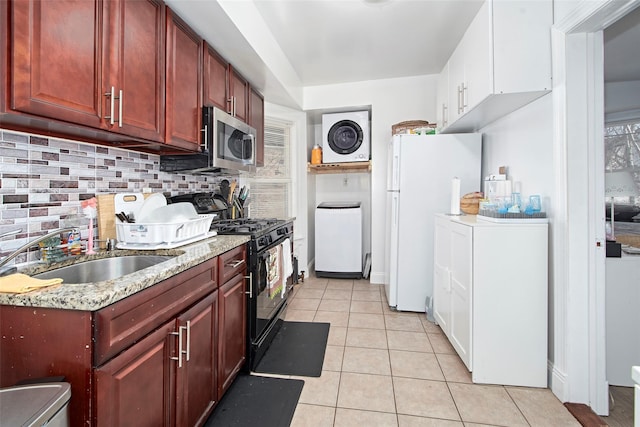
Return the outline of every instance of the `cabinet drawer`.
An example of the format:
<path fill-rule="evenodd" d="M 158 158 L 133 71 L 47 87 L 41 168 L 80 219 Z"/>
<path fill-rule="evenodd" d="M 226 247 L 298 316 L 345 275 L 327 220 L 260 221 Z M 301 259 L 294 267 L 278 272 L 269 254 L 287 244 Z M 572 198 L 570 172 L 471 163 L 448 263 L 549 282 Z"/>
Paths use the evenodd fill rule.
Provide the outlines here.
<path fill-rule="evenodd" d="M 94 330 L 94 334 L 96 349 L 94 356 L 94 366 L 99 366 L 116 354 L 125 349 L 203 297 L 217 288 L 217 260 L 214 258 L 103 309 L 96 312 Z"/>
<path fill-rule="evenodd" d="M 246 269 L 246 245 L 242 245 L 227 252 L 218 257 L 219 281 L 218 279 L 219 284 L 223 284 L 233 277 Z"/>

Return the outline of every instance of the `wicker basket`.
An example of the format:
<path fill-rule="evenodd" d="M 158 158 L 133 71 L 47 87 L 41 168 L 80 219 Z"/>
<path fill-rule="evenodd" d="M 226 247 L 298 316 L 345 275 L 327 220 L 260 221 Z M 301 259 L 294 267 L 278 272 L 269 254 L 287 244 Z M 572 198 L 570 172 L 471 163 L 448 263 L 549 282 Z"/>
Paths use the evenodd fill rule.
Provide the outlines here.
<path fill-rule="evenodd" d="M 432 128 L 436 125 L 430 125 L 428 121 L 420 120 L 411 120 L 409 121 L 405 121 L 397 123 L 392 126 L 392 135 L 403 134 L 408 134 L 413 133 L 414 129 L 425 128 Z"/>
<path fill-rule="evenodd" d="M 479 192 L 471 192 L 473 193 L 468 193 L 463 196 L 460 200 L 460 207 L 461 211 L 467 214 L 474 215 L 478 214 L 479 208 L 480 200 L 483 199 L 483 194 Z"/>
<path fill-rule="evenodd" d="M 479 210 L 479 200 L 477 199 L 461 199 L 460 203 L 460 207 L 461 211 L 465 213 L 470 215 L 474 215 L 478 214 Z"/>
<path fill-rule="evenodd" d="M 619 243 L 626 245 L 632 246 L 633 247 L 640 248 L 640 235 L 615 235 L 615 240 Z"/>

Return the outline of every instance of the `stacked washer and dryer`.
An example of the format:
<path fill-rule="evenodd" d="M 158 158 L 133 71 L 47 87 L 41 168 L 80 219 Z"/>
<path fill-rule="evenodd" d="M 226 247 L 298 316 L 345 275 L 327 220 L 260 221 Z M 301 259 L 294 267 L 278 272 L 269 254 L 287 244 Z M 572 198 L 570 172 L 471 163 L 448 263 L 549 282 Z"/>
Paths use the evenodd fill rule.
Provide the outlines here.
<path fill-rule="evenodd" d="M 315 271 L 317 277 L 351 278 L 361 278 L 363 271 L 363 213 L 360 201 L 321 202 L 315 210 Z M 322 163 L 366 162 L 370 159 L 369 111 L 357 111 L 340 113 L 322 114 Z"/>

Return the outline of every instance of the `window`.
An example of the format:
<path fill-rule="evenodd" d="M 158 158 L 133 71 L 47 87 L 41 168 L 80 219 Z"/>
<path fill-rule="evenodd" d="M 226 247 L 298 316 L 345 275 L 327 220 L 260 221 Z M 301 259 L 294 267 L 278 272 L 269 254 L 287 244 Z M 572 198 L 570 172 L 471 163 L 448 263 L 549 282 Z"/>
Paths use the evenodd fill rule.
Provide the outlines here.
<path fill-rule="evenodd" d="M 605 126 L 605 171 L 627 170 L 631 173 L 638 189 L 640 190 L 640 120 L 631 121 L 631 122 L 611 124 Z M 620 202 L 627 203 L 633 203 L 633 198 L 621 198 Z M 639 198 L 635 198 L 637 203 Z"/>
<path fill-rule="evenodd" d="M 256 169 L 255 177 L 250 181 L 251 213 L 252 218 L 286 218 L 291 217 L 292 187 L 291 146 L 291 123 L 266 117 L 265 121 L 264 134 L 264 166 Z"/>

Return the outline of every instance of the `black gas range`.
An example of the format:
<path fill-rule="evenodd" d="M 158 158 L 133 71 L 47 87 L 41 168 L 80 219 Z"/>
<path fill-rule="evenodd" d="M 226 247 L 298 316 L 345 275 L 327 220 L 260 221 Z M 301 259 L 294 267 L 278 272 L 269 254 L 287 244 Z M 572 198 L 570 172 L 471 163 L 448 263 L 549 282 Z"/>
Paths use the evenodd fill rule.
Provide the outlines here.
<path fill-rule="evenodd" d="M 294 280 L 292 255 L 293 251 L 293 221 L 289 219 L 263 218 L 240 218 L 236 219 L 214 219 L 210 229 L 220 235 L 247 235 L 251 238 L 247 243 L 247 264 L 248 272 L 247 295 L 247 363 L 244 370 L 254 370 L 282 325 L 286 311 L 287 303 Z M 175 197 L 169 202 L 181 202 L 188 201 L 193 203 L 199 213 L 219 213 L 219 198 L 209 193 L 195 193 Z M 224 214 L 217 218 L 225 218 Z"/>
<path fill-rule="evenodd" d="M 219 235 L 249 235 L 252 239 L 251 243 L 254 251 L 258 252 L 271 245 L 275 242 L 283 240 L 287 237 L 291 237 L 293 230 L 293 222 L 290 220 L 286 220 L 271 218 L 259 218 L 255 219 L 251 218 L 242 218 L 240 219 L 218 220 L 213 222 L 211 226 L 211 230 L 215 230 Z"/>

